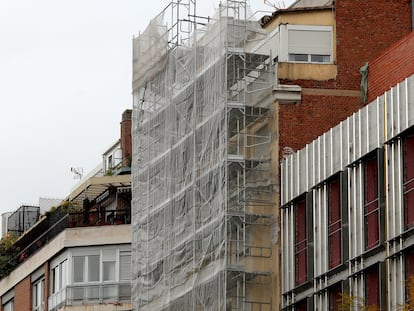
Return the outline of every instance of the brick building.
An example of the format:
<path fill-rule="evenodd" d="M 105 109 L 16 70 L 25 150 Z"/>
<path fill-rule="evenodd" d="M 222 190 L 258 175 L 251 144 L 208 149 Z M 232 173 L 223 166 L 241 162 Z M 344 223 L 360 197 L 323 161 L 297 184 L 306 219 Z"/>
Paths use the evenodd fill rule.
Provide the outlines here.
<path fill-rule="evenodd" d="M 371 102 L 296 153 L 289 156 L 282 162 L 281 191 L 282 219 L 283 226 L 282 237 L 283 248 L 282 257 L 282 307 L 287 310 L 337 310 L 343 294 L 353 297 L 347 302 L 356 308 L 357 304 L 381 310 L 397 310 L 413 299 L 408 291 L 410 279 L 414 274 L 413 206 L 414 112 L 414 73 L 412 60 L 414 37 L 411 33 L 383 52 L 368 64 L 368 92 Z"/>
<path fill-rule="evenodd" d="M 393 44 L 412 31 L 412 8 L 410 0 L 394 1 L 317 0 L 313 1 L 299 0 L 288 9 L 276 11 L 272 16 L 262 18 L 263 25 L 270 32 L 274 42 L 272 46 L 266 45 L 265 49 L 273 48 L 273 55 L 277 56 L 278 66 L 277 76 L 281 85 L 296 85 L 300 88 L 292 90 L 301 94 L 299 99 L 280 101 L 279 110 L 279 145 L 282 153 L 299 149 L 362 107 L 360 84 L 361 80 L 360 68 Z"/>
<path fill-rule="evenodd" d="M 106 311 L 111 310 L 131 310 L 131 178 L 130 171 L 131 133 L 131 111 L 127 110 L 122 114 L 121 131 L 121 138 L 103 153 L 103 162 L 87 176 L 83 178 L 62 203 L 41 215 L 39 220 L 29 228 L 24 227 L 25 230 L 17 240 L 5 249 L 2 243 L 0 267 L 0 311 L 92 310 Z"/>

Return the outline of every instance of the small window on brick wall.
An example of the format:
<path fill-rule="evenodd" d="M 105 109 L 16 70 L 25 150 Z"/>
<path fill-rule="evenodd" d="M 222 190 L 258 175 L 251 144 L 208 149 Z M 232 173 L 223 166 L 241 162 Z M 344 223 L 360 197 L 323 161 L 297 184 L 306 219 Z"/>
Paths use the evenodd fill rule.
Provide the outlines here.
<path fill-rule="evenodd" d="M 33 308 L 32 306 L 33 311 L 44 311 L 44 300 L 45 280 L 43 276 L 41 279 L 37 281 L 32 284 L 32 300 Z"/>
<path fill-rule="evenodd" d="M 403 141 L 404 143 L 404 154 L 403 159 L 404 169 L 403 182 L 404 200 L 404 204 L 405 224 L 406 228 L 414 226 L 414 133 L 413 133 L 406 136 Z"/>
<path fill-rule="evenodd" d="M 366 249 L 370 249 L 374 247 L 379 245 L 380 239 L 380 225 L 379 202 L 378 179 L 378 159 L 376 155 L 371 157 L 364 161 L 364 210 L 365 232 L 365 241 Z"/>
<path fill-rule="evenodd" d="M 332 27 L 322 26 L 288 25 L 288 54 L 290 62 L 323 63 L 332 63 Z"/>
<path fill-rule="evenodd" d="M 305 196 L 294 203 L 295 223 L 295 281 L 296 285 L 301 285 L 307 281 L 308 267 L 307 263 L 308 249 L 307 228 L 306 205 L 306 201 Z"/>
<path fill-rule="evenodd" d="M 329 268 L 331 269 L 341 264 L 342 262 L 342 219 L 341 206 L 340 175 L 338 175 L 332 179 L 328 183 L 328 233 L 329 255 Z"/>

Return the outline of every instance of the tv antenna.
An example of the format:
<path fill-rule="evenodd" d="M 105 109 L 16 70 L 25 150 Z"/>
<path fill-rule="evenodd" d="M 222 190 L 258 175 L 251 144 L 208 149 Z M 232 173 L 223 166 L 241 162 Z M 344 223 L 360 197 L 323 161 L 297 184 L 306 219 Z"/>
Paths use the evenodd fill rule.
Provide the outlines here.
<path fill-rule="evenodd" d="M 83 168 L 79 167 L 71 167 L 71 172 L 74 173 L 74 179 L 80 179 L 78 180 L 82 179 L 83 173 Z"/>
<path fill-rule="evenodd" d="M 266 5 L 278 10 L 280 9 L 284 9 L 286 8 L 285 1 L 278 1 L 274 3 L 268 0 L 263 0 L 263 3 Z"/>

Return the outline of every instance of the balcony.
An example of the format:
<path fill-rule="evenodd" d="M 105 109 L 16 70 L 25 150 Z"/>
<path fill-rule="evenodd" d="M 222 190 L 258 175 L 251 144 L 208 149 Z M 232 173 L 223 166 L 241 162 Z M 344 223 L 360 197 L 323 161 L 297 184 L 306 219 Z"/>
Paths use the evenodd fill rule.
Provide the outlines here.
<path fill-rule="evenodd" d="M 64 306 L 90 305 L 106 303 L 120 304 L 121 303 L 130 303 L 131 299 L 131 286 L 130 282 L 121 282 L 117 283 L 111 283 L 91 284 L 75 285 L 69 286 L 51 295 L 48 300 L 49 310 L 56 310 Z"/>
<path fill-rule="evenodd" d="M 35 224 L 18 239 L 13 246 L 13 252 L 8 263 L 8 271 L 5 275 L 15 269 L 28 258 L 34 254 L 63 231 L 68 228 L 100 226 L 107 226 L 127 224 L 131 224 L 131 198 L 130 175 L 123 175 L 119 176 L 114 176 L 94 177 L 89 179 L 79 187 L 69 196 L 67 200 L 54 210 L 45 213 L 36 224 Z M 85 205 L 85 198 L 87 198 L 87 205 Z"/>

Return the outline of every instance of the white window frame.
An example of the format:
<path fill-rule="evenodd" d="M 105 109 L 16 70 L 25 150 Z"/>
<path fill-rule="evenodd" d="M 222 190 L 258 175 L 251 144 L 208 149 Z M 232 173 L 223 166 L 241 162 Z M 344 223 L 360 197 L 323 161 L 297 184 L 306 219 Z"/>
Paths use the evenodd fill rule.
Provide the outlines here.
<path fill-rule="evenodd" d="M 14 311 L 14 289 L 11 289 L 1 297 L 2 310 L 5 311 Z"/>
<path fill-rule="evenodd" d="M 12 298 L 12 299 L 3 304 L 2 309 L 4 311 L 14 311 L 14 298 Z"/>
<path fill-rule="evenodd" d="M 45 278 L 43 275 L 41 278 L 32 283 L 32 310 L 35 311 L 42 311 L 46 310 L 44 309 L 45 303 L 44 304 L 45 297 L 44 293 L 45 289 Z"/>
<path fill-rule="evenodd" d="M 56 262 L 52 265 L 51 264 L 50 273 L 50 294 L 54 294 L 64 289 L 68 284 L 68 262 L 67 257 Z"/>
<path fill-rule="evenodd" d="M 286 55 L 287 53 L 286 61 L 293 63 L 300 63 L 321 64 L 333 64 L 334 58 L 334 47 L 333 28 L 332 26 L 328 26 L 306 25 L 287 25 L 286 32 Z M 289 31 L 293 30 L 302 31 L 325 32 L 329 32 L 331 38 L 330 55 L 324 54 L 316 54 L 310 53 L 306 54 L 300 53 L 290 53 L 289 48 Z M 325 61 L 321 62 L 312 61 L 312 55 L 317 56 L 329 56 L 329 61 Z M 307 61 L 301 61 L 291 60 L 291 55 L 307 55 Z"/>

